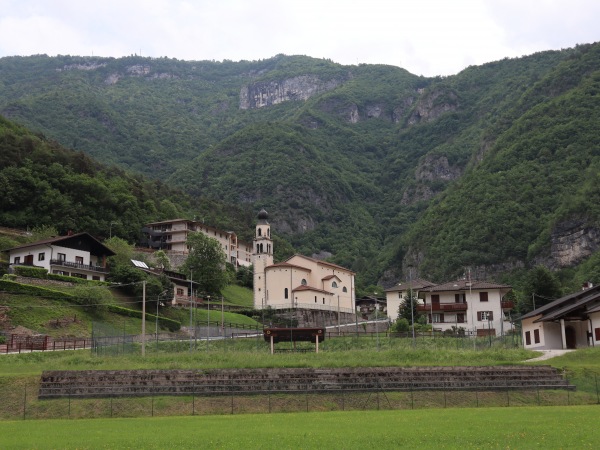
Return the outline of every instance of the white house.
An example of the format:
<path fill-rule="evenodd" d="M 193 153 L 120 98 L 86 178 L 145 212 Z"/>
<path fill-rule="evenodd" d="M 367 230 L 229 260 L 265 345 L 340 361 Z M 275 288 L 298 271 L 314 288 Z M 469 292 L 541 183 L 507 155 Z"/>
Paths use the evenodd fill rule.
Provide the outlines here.
<path fill-rule="evenodd" d="M 526 314 L 521 317 L 522 333 L 524 348 L 533 350 L 556 349 L 572 349 L 584 347 L 595 346 L 600 342 L 600 285 L 581 290 L 553 301 Z"/>
<path fill-rule="evenodd" d="M 421 291 L 425 289 L 431 288 L 436 285 L 429 281 L 422 279 L 416 279 L 399 283 L 391 288 L 385 290 L 387 306 L 387 314 L 390 320 L 394 321 L 398 318 L 398 314 L 400 305 L 404 300 L 406 298 L 410 299 L 409 293 L 412 289 L 414 299 L 416 297 L 419 304 L 422 304 Z"/>
<path fill-rule="evenodd" d="M 424 303 L 417 306 L 417 310 L 426 313 L 434 329 L 442 331 L 462 327 L 467 333 L 481 336 L 505 334 L 513 329 L 510 317 L 510 311 L 514 306 L 513 302 L 504 300 L 504 296 L 511 290 L 511 286 L 487 282 L 463 280 L 457 280 L 421 290 Z"/>
<path fill-rule="evenodd" d="M 354 298 L 355 294 L 354 273 L 346 268 L 330 263 L 301 255 L 295 255 L 280 263 L 274 264 L 273 259 L 273 242 L 270 231 L 267 212 L 263 209 L 259 213 L 255 233 L 253 249 L 254 283 L 254 308 L 261 309 L 269 307 L 276 309 L 299 308 L 324 310 L 351 313 L 355 311 Z"/>
<path fill-rule="evenodd" d="M 8 249 L 10 266 L 26 265 L 44 268 L 50 273 L 71 276 L 86 279 L 104 281 L 108 270 L 106 263 L 107 257 L 114 256 L 114 252 L 87 233 L 80 233 L 65 236 L 55 237 L 26 244 Z"/>

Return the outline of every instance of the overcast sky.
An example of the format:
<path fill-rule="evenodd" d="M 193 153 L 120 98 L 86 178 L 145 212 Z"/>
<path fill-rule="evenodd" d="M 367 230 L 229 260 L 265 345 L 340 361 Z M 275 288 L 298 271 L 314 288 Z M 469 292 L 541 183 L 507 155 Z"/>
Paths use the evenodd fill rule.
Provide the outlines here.
<path fill-rule="evenodd" d="M 156 57 L 164 56 L 187 60 L 250 60 L 265 59 L 280 53 L 306 55 L 318 58 L 327 58 L 342 64 L 379 63 L 402 67 L 415 74 L 429 76 L 455 74 L 467 66 L 552 49 L 568 48 L 580 43 L 592 43 L 600 40 L 600 0 L 260 0 L 0 0 L 0 56 L 47 54 L 112 56 L 116 57 L 134 54 Z"/>

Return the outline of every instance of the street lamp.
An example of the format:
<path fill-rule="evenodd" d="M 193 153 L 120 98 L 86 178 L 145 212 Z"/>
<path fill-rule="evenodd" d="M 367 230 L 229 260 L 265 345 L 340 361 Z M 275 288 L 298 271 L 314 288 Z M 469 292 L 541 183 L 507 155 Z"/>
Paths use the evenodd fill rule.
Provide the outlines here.
<path fill-rule="evenodd" d="M 160 301 L 161 296 L 167 293 L 168 289 L 160 293 L 157 297 L 156 309 L 155 328 L 157 350 L 158 352 L 158 313 L 159 303 L 161 307 L 165 305 Z"/>
<path fill-rule="evenodd" d="M 206 351 L 208 351 L 209 347 L 210 327 L 210 295 L 208 295 L 207 298 L 207 340 Z"/>
<path fill-rule="evenodd" d="M 377 347 L 377 351 L 379 351 L 380 347 L 379 337 L 378 328 L 378 304 L 377 293 L 375 292 L 375 308 L 376 328 L 376 333 Z"/>

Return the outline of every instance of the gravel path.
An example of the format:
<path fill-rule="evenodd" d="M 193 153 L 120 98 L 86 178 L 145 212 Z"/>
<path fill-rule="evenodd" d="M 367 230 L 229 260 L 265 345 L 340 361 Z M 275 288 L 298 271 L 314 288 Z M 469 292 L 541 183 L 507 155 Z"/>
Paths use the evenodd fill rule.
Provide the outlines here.
<path fill-rule="evenodd" d="M 526 362 L 531 362 L 547 360 L 555 357 L 564 355 L 566 353 L 574 351 L 575 350 L 569 349 L 567 350 L 536 350 L 543 353 L 544 354 L 540 356 L 532 359 L 526 360 Z"/>

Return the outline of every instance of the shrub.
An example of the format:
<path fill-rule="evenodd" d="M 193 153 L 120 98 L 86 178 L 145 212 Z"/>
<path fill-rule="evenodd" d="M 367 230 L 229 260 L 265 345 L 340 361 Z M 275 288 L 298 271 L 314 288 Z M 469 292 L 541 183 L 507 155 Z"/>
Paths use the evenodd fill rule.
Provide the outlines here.
<path fill-rule="evenodd" d="M 5 279 L 0 279 L 0 290 L 10 293 L 19 294 L 24 294 L 40 296 L 47 298 L 61 299 L 71 301 L 74 299 L 73 295 L 50 289 L 43 287 L 24 284 L 19 283 Z"/>
<path fill-rule="evenodd" d="M 15 274 L 19 276 L 34 278 L 46 279 L 48 274 L 47 269 L 43 268 L 28 266 L 15 266 L 14 269 Z"/>

